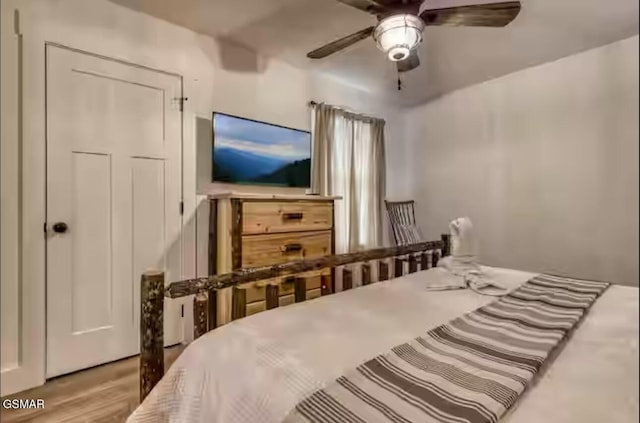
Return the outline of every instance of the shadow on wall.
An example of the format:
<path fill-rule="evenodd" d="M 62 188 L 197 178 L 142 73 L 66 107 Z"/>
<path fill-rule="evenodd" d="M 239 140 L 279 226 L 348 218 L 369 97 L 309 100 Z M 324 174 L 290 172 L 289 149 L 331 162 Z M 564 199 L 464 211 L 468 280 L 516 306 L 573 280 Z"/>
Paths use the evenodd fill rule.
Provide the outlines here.
<path fill-rule="evenodd" d="M 134 11 L 166 21 L 202 35 L 193 39 L 197 46 L 215 67 L 232 72 L 241 73 L 262 73 L 267 69 L 268 60 L 255 52 L 256 48 L 246 47 L 253 45 L 233 36 L 244 31 L 244 27 L 251 28 L 252 24 L 246 24 L 240 29 L 224 30 L 234 23 L 228 21 L 229 12 L 220 9 L 226 7 L 223 2 L 194 0 L 109 0 L 110 2 Z M 140 39 L 150 38 L 154 33 L 143 25 L 136 28 Z M 242 9 L 242 7 L 231 6 L 232 9 Z M 255 3 L 263 0 L 251 0 Z M 243 0 L 239 2 L 244 4 L 247 0 Z M 222 28 L 222 32 L 216 28 Z"/>
<path fill-rule="evenodd" d="M 274 57 L 282 54 L 286 51 L 310 50 L 323 44 L 345 36 L 344 29 L 345 24 L 349 24 L 353 15 L 344 13 L 344 7 L 337 2 L 329 2 L 313 0 L 286 0 L 280 2 L 281 6 L 276 8 L 269 13 L 263 15 L 232 30 L 225 35 L 225 39 L 232 39 L 239 44 L 249 46 L 265 55 Z M 303 63 L 307 60 L 302 54 L 299 61 Z M 367 22 L 368 17 L 363 14 L 363 21 Z M 340 31 L 333 28 L 344 28 Z"/>
<path fill-rule="evenodd" d="M 108 0 L 114 4 L 167 21 L 208 37 L 215 37 L 217 46 L 212 47 L 205 41 L 196 42 L 212 63 L 224 70 L 240 73 L 263 73 L 268 65 L 268 57 L 279 57 L 288 52 L 296 51 L 295 64 L 304 66 L 309 61 L 302 52 L 311 50 L 346 35 L 351 31 L 345 28 L 353 28 L 352 32 L 360 28 L 371 24 L 371 16 L 334 1 L 300 0 L 279 0 L 275 1 L 255 0 L 241 0 L 236 2 L 203 0 Z"/>
<path fill-rule="evenodd" d="M 259 55 L 253 51 L 225 38 L 216 39 L 218 48 L 216 64 L 217 62 L 222 69 L 229 71 L 239 73 L 263 73 L 267 70 L 268 60 L 264 57 Z"/>

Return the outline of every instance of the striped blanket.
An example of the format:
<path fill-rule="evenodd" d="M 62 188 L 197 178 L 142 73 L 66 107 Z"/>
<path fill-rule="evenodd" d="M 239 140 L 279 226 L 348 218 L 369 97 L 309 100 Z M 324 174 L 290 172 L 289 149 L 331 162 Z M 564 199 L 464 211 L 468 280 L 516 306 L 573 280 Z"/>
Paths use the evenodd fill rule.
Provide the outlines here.
<path fill-rule="evenodd" d="M 287 417 L 284 422 L 355 423 L 391 422 L 398 423 L 423 422 L 487 423 L 495 422 L 514 404 L 553 350 L 563 342 L 596 300 L 609 287 L 608 283 L 579 280 L 540 274 L 504 297 L 431 330 L 423 336 L 414 339 L 368 361 L 340 377 L 301 401 Z"/>

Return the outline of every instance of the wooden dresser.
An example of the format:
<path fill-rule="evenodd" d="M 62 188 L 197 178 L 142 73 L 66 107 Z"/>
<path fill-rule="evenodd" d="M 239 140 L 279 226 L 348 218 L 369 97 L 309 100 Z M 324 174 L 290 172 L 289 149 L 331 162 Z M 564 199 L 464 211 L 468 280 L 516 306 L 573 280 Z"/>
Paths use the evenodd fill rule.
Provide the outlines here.
<path fill-rule="evenodd" d="M 257 195 L 227 193 L 210 196 L 209 247 L 209 274 L 222 274 L 238 269 L 273 265 L 301 259 L 317 258 L 334 254 L 334 197 L 311 196 L 301 195 L 297 196 Z M 245 289 L 246 309 L 242 311 L 247 315 L 266 310 L 266 286 L 275 283 L 279 285 L 279 306 L 295 302 L 294 291 L 295 279 L 282 277 L 282 280 L 271 280 L 248 283 L 236 289 Z M 322 275 L 331 275 L 331 269 L 306 273 L 306 299 L 319 297 L 322 292 L 333 292 L 333 277 L 323 279 L 331 281 L 331 286 L 321 286 Z M 218 291 L 217 310 L 217 326 L 231 321 L 231 289 Z"/>

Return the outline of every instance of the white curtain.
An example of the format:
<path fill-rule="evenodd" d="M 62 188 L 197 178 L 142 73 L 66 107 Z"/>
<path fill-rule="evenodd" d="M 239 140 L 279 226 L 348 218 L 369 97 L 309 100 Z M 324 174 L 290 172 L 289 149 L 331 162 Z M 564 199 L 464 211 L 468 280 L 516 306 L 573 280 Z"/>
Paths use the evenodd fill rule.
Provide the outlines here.
<path fill-rule="evenodd" d="M 314 106 L 313 123 L 312 189 L 317 194 L 342 196 L 342 200 L 336 201 L 335 216 L 336 253 L 352 252 L 382 246 L 383 217 L 383 201 L 385 193 L 384 121 L 354 114 L 344 110 L 323 104 Z"/>

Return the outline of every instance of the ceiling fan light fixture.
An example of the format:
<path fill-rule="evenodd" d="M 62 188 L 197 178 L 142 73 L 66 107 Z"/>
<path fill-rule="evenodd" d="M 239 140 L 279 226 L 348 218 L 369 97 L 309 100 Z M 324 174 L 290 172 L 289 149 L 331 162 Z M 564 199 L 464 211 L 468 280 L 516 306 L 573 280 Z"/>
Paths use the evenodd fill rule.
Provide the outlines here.
<path fill-rule="evenodd" d="M 390 61 L 400 61 L 406 59 L 412 50 L 416 48 L 422 41 L 422 35 L 425 25 L 421 18 L 417 16 L 408 14 L 392 15 L 384 19 L 379 22 L 374 31 L 373 37 L 379 49 L 386 53 Z"/>
<path fill-rule="evenodd" d="M 400 61 L 406 59 L 409 55 L 411 50 L 405 47 L 393 47 L 387 52 L 389 60 L 394 61 Z"/>

